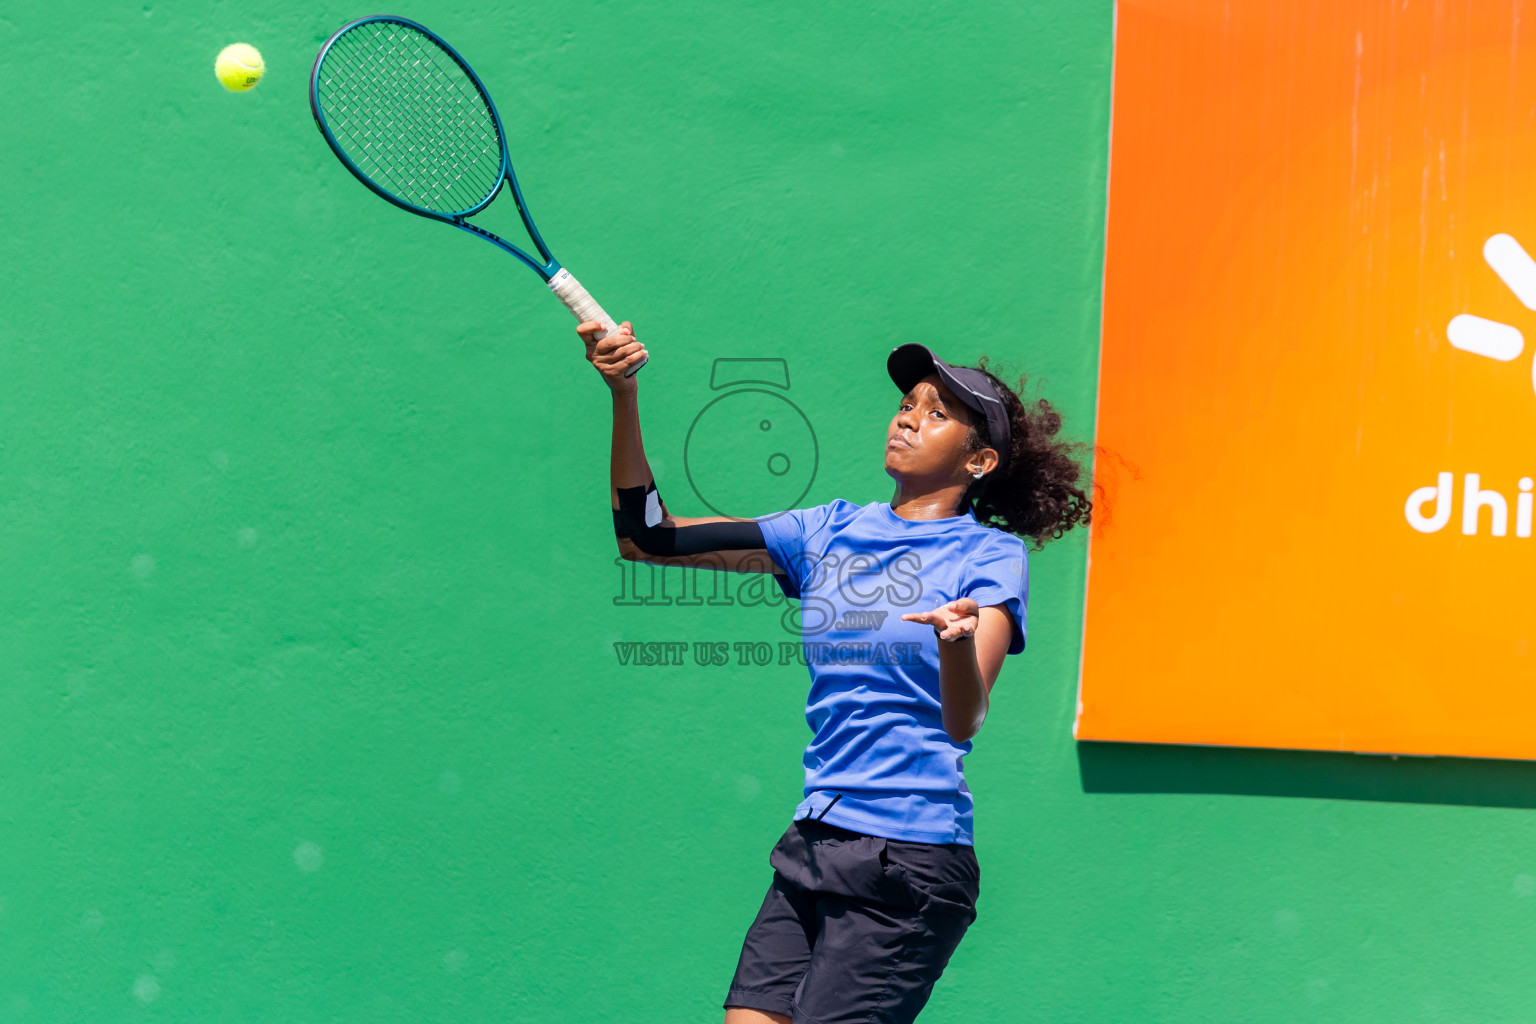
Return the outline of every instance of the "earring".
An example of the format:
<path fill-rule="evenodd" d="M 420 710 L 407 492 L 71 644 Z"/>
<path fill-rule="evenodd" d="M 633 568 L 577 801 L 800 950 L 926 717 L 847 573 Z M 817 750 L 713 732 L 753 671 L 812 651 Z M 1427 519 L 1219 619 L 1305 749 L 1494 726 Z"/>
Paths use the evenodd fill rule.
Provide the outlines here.
<path fill-rule="evenodd" d="M 982 471 L 978 470 L 972 473 L 973 478 L 980 479 L 983 475 Z"/>

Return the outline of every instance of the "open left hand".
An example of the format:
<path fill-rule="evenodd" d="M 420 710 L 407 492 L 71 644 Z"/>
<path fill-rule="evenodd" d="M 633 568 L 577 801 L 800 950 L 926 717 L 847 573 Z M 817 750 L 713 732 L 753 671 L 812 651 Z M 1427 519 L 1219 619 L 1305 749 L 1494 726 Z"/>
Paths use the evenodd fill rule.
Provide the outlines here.
<path fill-rule="evenodd" d="M 928 612 L 910 613 L 900 616 L 903 621 L 925 622 L 933 625 L 940 640 L 953 641 L 965 636 L 973 637 L 979 622 L 979 606 L 973 598 L 964 597 L 937 606 L 934 610 Z"/>

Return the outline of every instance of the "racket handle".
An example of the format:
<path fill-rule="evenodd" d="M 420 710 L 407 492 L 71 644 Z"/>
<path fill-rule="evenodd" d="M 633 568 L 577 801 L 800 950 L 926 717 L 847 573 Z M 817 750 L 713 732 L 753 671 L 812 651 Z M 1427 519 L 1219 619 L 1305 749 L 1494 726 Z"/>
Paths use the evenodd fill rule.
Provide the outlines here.
<path fill-rule="evenodd" d="M 579 322 L 599 321 L 603 328 L 594 334 L 594 340 L 600 340 L 617 328 L 617 324 L 591 296 L 575 277 L 562 267 L 548 282 L 549 288 L 577 318 Z M 632 376 L 649 360 L 647 355 L 625 372 L 625 377 Z"/>

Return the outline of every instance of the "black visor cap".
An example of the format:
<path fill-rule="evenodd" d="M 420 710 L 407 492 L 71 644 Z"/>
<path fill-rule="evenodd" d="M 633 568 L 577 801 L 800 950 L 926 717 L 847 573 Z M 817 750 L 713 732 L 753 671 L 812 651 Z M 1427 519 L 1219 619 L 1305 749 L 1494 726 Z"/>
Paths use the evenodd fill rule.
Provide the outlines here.
<path fill-rule="evenodd" d="M 949 390 L 968 407 L 983 417 L 987 425 L 991 446 L 998 452 L 999 464 L 995 473 L 1006 471 L 1011 445 L 1011 433 L 1006 406 L 992 381 L 982 372 L 972 368 L 951 366 L 934 355 L 930 349 L 920 343 L 907 343 L 894 348 L 888 357 L 888 374 L 904 395 L 926 376 L 937 374 Z"/>

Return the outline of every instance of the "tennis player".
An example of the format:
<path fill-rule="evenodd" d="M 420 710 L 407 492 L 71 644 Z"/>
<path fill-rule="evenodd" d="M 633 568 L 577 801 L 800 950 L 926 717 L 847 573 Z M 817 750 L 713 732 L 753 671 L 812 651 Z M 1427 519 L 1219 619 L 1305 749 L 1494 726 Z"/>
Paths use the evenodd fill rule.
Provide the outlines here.
<path fill-rule="evenodd" d="M 613 392 L 612 507 L 620 553 L 628 560 L 772 574 L 787 596 L 800 599 L 802 649 L 812 680 L 805 715 L 815 735 L 804 753 L 805 789 L 791 824 L 771 851 L 772 882 L 745 939 L 724 1003 L 726 1024 L 908 1024 L 917 1017 L 976 912 L 980 878 L 972 831 L 972 801 L 961 767 L 987 712 L 990 691 L 1006 655 L 1024 651 L 1027 574 L 1026 536 L 1036 547 L 1089 520 L 1092 502 L 1078 485 L 1082 446 L 1059 440 L 1060 417 L 1043 398 L 1030 406 L 985 367 L 951 367 L 921 344 L 901 344 L 886 359 L 897 409 L 886 430 L 884 464 L 897 486 L 892 501 L 860 505 L 844 500 L 752 518 L 671 516 L 660 497 L 641 444 L 636 379 L 623 373 L 646 354 L 629 323 L 596 342 L 599 323 L 578 326 L 590 360 Z"/>

